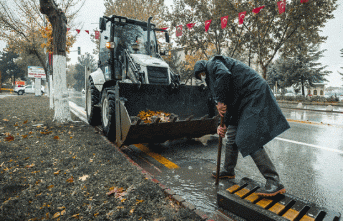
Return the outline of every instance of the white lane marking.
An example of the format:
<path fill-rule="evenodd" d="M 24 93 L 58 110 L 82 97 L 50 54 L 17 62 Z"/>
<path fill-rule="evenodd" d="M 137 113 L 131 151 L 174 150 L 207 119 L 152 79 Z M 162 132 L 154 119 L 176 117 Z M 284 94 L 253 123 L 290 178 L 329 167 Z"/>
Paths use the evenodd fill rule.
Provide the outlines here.
<path fill-rule="evenodd" d="M 335 152 L 341 154 L 343 154 L 343 151 L 335 149 L 319 146 L 317 145 L 309 144 L 301 142 L 290 140 L 282 138 L 277 138 L 279 137 L 275 138 L 276 139 L 287 142 L 303 145 L 313 147 L 320 149 L 326 150 L 328 151 Z"/>

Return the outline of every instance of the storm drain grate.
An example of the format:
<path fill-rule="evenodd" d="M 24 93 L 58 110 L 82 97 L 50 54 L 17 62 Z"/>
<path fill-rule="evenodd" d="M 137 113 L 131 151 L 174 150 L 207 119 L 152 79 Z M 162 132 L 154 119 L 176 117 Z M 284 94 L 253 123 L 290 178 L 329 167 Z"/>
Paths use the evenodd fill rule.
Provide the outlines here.
<path fill-rule="evenodd" d="M 307 202 L 289 194 L 280 194 L 272 198 L 266 198 L 258 196 L 255 192 L 261 186 L 256 182 L 248 178 L 243 178 L 239 184 L 230 182 L 228 188 L 217 192 L 217 199 L 219 207 L 247 220 L 252 220 L 256 221 L 260 220 L 267 221 L 289 220 L 294 221 L 340 221 L 341 213 L 331 211 L 325 208 L 320 207 L 312 203 Z"/>

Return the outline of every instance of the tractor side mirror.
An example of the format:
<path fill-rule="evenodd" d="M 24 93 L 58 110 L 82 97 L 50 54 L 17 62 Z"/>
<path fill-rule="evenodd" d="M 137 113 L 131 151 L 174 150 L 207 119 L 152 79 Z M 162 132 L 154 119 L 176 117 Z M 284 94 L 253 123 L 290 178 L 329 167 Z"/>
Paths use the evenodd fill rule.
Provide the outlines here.
<path fill-rule="evenodd" d="M 104 18 L 102 16 L 99 21 L 99 28 L 101 31 L 106 30 L 106 22 Z"/>
<path fill-rule="evenodd" d="M 170 41 L 169 40 L 169 36 L 168 32 L 165 32 L 165 34 L 166 42 L 169 43 Z"/>

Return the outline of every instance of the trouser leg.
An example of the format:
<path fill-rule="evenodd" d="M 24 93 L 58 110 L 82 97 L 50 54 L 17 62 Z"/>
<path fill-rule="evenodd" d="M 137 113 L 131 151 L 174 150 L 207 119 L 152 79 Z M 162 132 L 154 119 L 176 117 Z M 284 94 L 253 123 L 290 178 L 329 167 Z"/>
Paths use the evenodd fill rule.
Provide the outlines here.
<path fill-rule="evenodd" d="M 282 184 L 280 184 L 280 179 L 275 167 L 265 150 L 266 149 L 262 148 L 261 149 L 257 151 L 252 154 L 251 155 L 252 158 L 259 170 L 266 180 L 266 185 L 263 187 L 257 190 L 256 193 L 263 196 L 274 196 L 278 194 L 279 193 L 285 193 L 286 190 Z"/>
<path fill-rule="evenodd" d="M 279 181 L 279 176 L 274 165 L 263 147 L 261 149 L 257 151 L 252 154 L 251 155 L 252 158 L 259 170 L 266 180 L 270 180 L 278 183 L 280 180 Z"/>
<path fill-rule="evenodd" d="M 223 169 L 220 170 L 219 177 L 221 179 L 227 178 L 228 179 L 233 179 L 235 178 L 235 174 L 234 169 L 237 163 L 238 153 L 238 149 L 236 144 L 235 143 L 235 139 L 237 128 L 236 126 L 228 126 L 227 129 L 226 136 L 225 149 L 225 153 L 224 164 Z M 216 178 L 216 171 L 213 171 L 212 176 Z"/>
<path fill-rule="evenodd" d="M 236 167 L 238 156 L 238 148 L 235 142 L 235 139 L 237 130 L 237 126 L 228 125 L 226 135 L 225 149 L 224 168 L 224 170 L 228 171 L 230 174 L 235 175 L 234 168 Z"/>

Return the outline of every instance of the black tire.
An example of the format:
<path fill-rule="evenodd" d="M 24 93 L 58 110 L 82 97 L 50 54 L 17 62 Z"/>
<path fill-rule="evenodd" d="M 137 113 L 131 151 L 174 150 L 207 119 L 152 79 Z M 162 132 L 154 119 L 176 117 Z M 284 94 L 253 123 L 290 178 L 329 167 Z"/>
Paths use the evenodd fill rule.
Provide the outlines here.
<path fill-rule="evenodd" d="M 95 126 L 99 125 L 101 122 L 101 117 L 100 112 L 101 112 L 100 108 L 95 106 L 96 105 L 99 103 L 100 99 L 100 92 L 96 89 L 94 84 L 92 78 L 89 78 L 88 82 L 87 80 L 86 95 L 86 110 L 87 120 L 90 125 Z"/>
<path fill-rule="evenodd" d="M 24 93 L 24 91 L 23 90 L 19 90 L 18 93 L 18 95 L 23 95 Z"/>
<path fill-rule="evenodd" d="M 114 141 L 116 140 L 116 130 L 115 109 L 115 96 L 113 91 L 104 89 L 101 98 L 101 119 L 103 131 L 104 134 L 109 140 Z"/>

